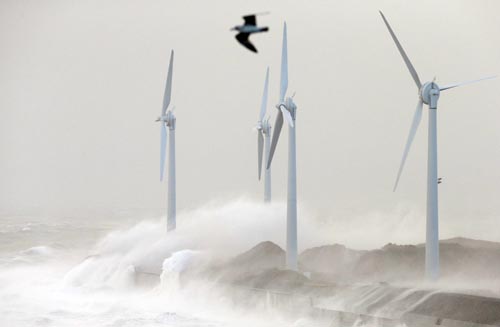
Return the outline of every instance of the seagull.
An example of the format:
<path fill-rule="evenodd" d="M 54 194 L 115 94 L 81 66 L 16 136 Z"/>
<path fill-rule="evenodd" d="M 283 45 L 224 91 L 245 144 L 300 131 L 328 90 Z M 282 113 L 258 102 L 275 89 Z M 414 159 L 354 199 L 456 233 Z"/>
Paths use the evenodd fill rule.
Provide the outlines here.
<path fill-rule="evenodd" d="M 256 53 L 258 52 L 256 48 L 249 40 L 249 36 L 254 33 L 266 32 L 270 29 L 267 27 L 260 27 L 256 26 L 256 14 L 249 15 L 243 16 L 244 21 L 244 25 L 237 25 L 230 30 L 235 30 L 239 32 L 235 37 L 239 43 L 249 50 Z"/>

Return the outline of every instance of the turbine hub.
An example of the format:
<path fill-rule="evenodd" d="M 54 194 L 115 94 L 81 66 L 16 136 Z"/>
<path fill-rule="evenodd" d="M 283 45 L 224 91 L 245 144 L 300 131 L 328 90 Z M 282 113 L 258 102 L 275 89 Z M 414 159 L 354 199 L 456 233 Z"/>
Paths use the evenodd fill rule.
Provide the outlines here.
<path fill-rule="evenodd" d="M 440 89 L 438 85 L 433 81 L 434 82 L 428 82 L 423 84 L 420 90 L 420 97 L 423 102 L 424 103 L 428 105 L 432 109 L 436 109 L 437 107 L 437 101 L 439 97 L 440 93 Z"/>
<path fill-rule="evenodd" d="M 297 108 L 294 102 L 292 97 L 287 97 L 286 101 L 285 101 L 287 109 L 290 111 L 295 111 Z"/>
<path fill-rule="evenodd" d="M 288 110 L 293 119 L 294 121 L 296 117 L 296 111 L 297 107 L 295 103 L 294 102 L 292 97 L 287 97 L 284 105 L 286 109 L 287 110 Z"/>
<path fill-rule="evenodd" d="M 166 123 L 169 128 L 170 126 L 170 129 L 175 129 L 176 122 L 176 118 L 172 112 L 173 111 L 168 111 L 167 114 L 167 118 Z"/>
<path fill-rule="evenodd" d="M 281 107 L 283 107 L 290 112 L 294 111 L 298 108 L 297 107 L 291 97 L 287 97 L 284 102 L 280 102 L 280 103 L 276 105 L 276 108 L 280 110 Z"/>

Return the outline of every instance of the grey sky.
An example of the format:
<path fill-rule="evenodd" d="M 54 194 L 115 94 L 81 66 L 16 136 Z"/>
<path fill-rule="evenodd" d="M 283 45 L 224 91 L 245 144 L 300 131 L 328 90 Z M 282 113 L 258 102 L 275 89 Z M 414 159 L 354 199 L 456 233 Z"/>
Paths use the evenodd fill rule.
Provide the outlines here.
<path fill-rule="evenodd" d="M 391 191 L 417 99 L 417 90 L 377 11 L 383 10 L 424 82 L 436 76 L 438 83 L 451 83 L 500 73 L 499 1 L 238 1 L 51 1 L 1 0 L 0 5 L 0 211 L 5 214 L 111 210 L 146 209 L 161 213 L 166 204 L 166 185 L 158 182 L 159 125 L 154 122 L 160 111 L 170 49 L 175 50 L 172 104 L 176 105 L 177 125 L 178 208 L 182 211 L 215 199 L 245 196 L 261 199 L 263 185 L 256 180 L 256 133 L 252 130 L 258 115 L 266 66 L 270 65 L 270 111 L 274 122 L 274 104 L 277 100 L 282 23 L 288 22 L 289 64 L 289 90 L 297 92 L 298 191 L 301 205 L 314 215 L 329 220 L 362 219 L 405 219 L 409 212 L 424 219 L 425 197 L 427 114 L 426 110 L 397 193 Z M 500 240 L 498 225 L 500 178 L 500 79 L 448 91 L 441 96 L 438 117 L 439 173 L 445 180 L 440 189 L 441 228 L 444 236 L 461 235 Z M 260 53 L 256 56 L 237 44 L 228 28 L 241 22 L 240 15 L 268 10 L 271 14 L 257 18 L 260 24 L 270 26 L 270 33 L 251 36 Z M 273 198 L 279 200 L 286 196 L 286 133 L 284 129 L 273 164 Z"/>

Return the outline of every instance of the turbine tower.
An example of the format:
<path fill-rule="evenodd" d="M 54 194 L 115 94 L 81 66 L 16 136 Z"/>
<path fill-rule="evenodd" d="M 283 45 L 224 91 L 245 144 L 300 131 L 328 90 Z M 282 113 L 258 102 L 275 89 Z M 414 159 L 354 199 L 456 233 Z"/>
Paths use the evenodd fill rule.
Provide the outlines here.
<path fill-rule="evenodd" d="M 269 157 L 267 164 L 268 169 L 271 164 L 283 123 L 284 116 L 289 126 L 288 170 L 287 203 L 287 230 L 286 265 L 288 269 L 297 270 L 298 266 L 297 253 L 297 201 L 296 178 L 296 137 L 295 132 L 296 110 L 297 108 L 291 96 L 285 99 L 288 85 L 288 70 L 287 47 L 287 31 L 285 22 L 284 24 L 282 50 L 280 88 L 280 94 L 279 103 L 275 106 L 278 110 L 278 114 L 276 118 Z"/>
<path fill-rule="evenodd" d="M 440 96 L 440 92 L 466 84 L 472 83 L 491 78 L 493 77 L 442 86 L 438 86 L 434 81 L 422 84 L 416 71 L 405 52 L 384 15 L 380 12 L 381 16 L 407 67 L 418 89 L 419 95 L 416 109 L 410 129 L 397 176 L 393 191 L 396 190 L 407 157 L 422 117 L 423 104 L 427 104 L 429 109 L 428 142 L 427 183 L 427 207 L 426 230 L 425 263 L 425 271 L 427 279 L 434 280 L 438 279 L 439 275 L 439 241 L 438 218 L 438 182 L 439 184 L 437 169 L 437 104 Z"/>
<path fill-rule="evenodd" d="M 170 60 L 161 114 L 161 116 L 155 121 L 159 121 L 161 125 L 160 140 L 160 181 L 163 181 L 165 166 L 165 160 L 167 144 L 167 127 L 168 129 L 169 138 L 168 167 L 168 188 L 167 231 L 173 231 L 176 227 L 176 184 L 175 161 L 175 134 L 176 118 L 173 112 L 174 108 L 167 110 L 170 104 L 171 96 L 173 66 L 174 52 L 172 49 Z"/>
<path fill-rule="evenodd" d="M 267 68 L 264 88 L 262 100 L 260 113 L 256 128 L 258 133 L 258 179 L 261 180 L 262 165 L 264 146 L 265 144 L 265 158 L 266 164 L 269 159 L 270 144 L 271 132 L 271 126 L 268 119 L 264 119 L 266 111 L 268 94 L 269 68 Z M 271 168 L 269 167 L 265 169 L 264 188 L 264 202 L 271 202 Z"/>

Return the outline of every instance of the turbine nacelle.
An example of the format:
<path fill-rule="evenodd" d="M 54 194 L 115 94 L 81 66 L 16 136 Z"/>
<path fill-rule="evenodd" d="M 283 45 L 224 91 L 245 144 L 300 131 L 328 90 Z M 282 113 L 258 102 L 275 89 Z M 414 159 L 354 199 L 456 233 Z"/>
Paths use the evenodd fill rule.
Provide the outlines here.
<path fill-rule="evenodd" d="M 438 85 L 433 81 L 431 82 L 424 83 L 420 89 L 419 94 L 421 101 L 427 105 L 432 109 L 436 109 L 437 107 L 437 101 L 439 97 L 440 93 L 440 89 Z"/>
<path fill-rule="evenodd" d="M 271 125 L 269 121 L 269 118 L 261 122 L 262 128 L 265 131 L 270 129 L 271 127 Z"/>
<path fill-rule="evenodd" d="M 256 127 L 256 129 L 264 134 L 266 134 L 270 133 L 271 128 L 271 124 L 269 122 L 269 117 L 268 119 L 261 121 L 259 121 Z"/>
<path fill-rule="evenodd" d="M 155 120 L 156 122 L 160 121 L 165 123 L 168 126 L 172 128 L 175 128 L 175 124 L 176 120 L 175 115 L 173 114 L 171 110 L 170 110 L 164 115 L 162 115 Z"/>
<path fill-rule="evenodd" d="M 296 115 L 296 111 L 297 107 L 293 100 L 293 96 L 291 97 L 287 97 L 284 102 L 280 102 L 280 103 L 276 105 L 276 107 L 281 113 L 284 117 L 287 122 L 288 122 L 289 126 L 293 128 Z"/>
<path fill-rule="evenodd" d="M 287 97 L 285 101 L 285 107 L 292 113 L 293 117 L 295 112 L 297 108 L 297 107 L 293 100 L 293 96 L 291 97 Z"/>

